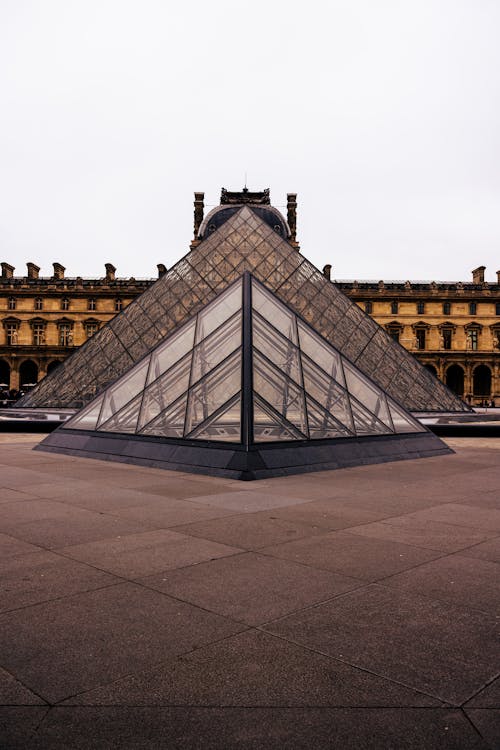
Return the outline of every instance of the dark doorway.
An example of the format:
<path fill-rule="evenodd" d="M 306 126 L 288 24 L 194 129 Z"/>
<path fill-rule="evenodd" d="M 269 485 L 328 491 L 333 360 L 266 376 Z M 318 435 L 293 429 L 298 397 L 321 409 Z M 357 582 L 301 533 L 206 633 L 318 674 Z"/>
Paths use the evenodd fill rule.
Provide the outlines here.
<path fill-rule="evenodd" d="M 491 371 L 489 367 L 485 365 L 480 365 L 475 368 L 473 375 L 473 394 L 476 396 L 490 396 L 491 392 Z"/>
<path fill-rule="evenodd" d="M 0 360 L 0 390 L 2 390 L 2 387 L 9 389 L 10 387 L 10 367 L 8 363 L 4 360 Z"/>
<path fill-rule="evenodd" d="M 426 369 L 436 377 L 437 377 L 437 371 L 435 367 L 431 364 L 427 364 L 423 366 L 426 368 L 424 369 Z"/>
<path fill-rule="evenodd" d="M 455 393 L 460 396 L 463 396 L 464 390 L 464 372 L 463 368 L 458 365 L 451 365 L 446 372 L 446 385 Z"/>
<path fill-rule="evenodd" d="M 32 386 L 37 383 L 38 379 L 38 367 L 35 362 L 31 360 L 27 360 L 21 364 L 19 372 L 20 374 L 20 387 L 24 388 L 27 386 Z"/>

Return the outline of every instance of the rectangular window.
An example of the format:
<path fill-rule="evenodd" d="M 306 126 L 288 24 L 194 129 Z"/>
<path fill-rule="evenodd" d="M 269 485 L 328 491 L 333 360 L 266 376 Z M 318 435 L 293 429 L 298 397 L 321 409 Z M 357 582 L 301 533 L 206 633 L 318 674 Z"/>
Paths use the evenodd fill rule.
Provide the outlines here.
<path fill-rule="evenodd" d="M 391 314 L 397 314 L 398 312 L 399 306 L 397 301 L 393 301 L 391 304 Z"/>
<path fill-rule="evenodd" d="M 87 309 L 90 311 L 95 311 L 96 309 L 96 300 L 92 298 L 88 299 Z"/>
<path fill-rule="evenodd" d="M 417 348 L 421 350 L 422 350 L 426 348 L 426 330 L 424 329 L 416 329 L 416 334 Z"/>
<path fill-rule="evenodd" d="M 451 350 L 452 346 L 452 330 L 450 329 L 443 329 L 442 331 L 443 347 L 446 350 Z"/>
<path fill-rule="evenodd" d="M 36 298 L 35 301 L 34 309 L 37 311 L 41 311 L 43 308 L 43 299 L 41 298 Z"/>
<path fill-rule="evenodd" d="M 6 324 L 6 332 L 7 344 L 9 346 L 18 344 L 18 328 L 17 324 Z"/>
<path fill-rule="evenodd" d="M 373 305 L 371 301 L 366 301 L 365 304 L 365 312 L 368 314 L 372 314 L 373 310 Z"/>
<path fill-rule="evenodd" d="M 421 315 L 425 314 L 425 303 L 421 301 L 420 301 L 418 302 L 417 303 L 417 314 Z"/>
<path fill-rule="evenodd" d="M 72 333 L 70 324 L 59 324 L 59 344 L 62 346 L 68 346 L 72 345 L 73 341 Z"/>
<path fill-rule="evenodd" d="M 45 344 L 45 326 L 42 322 L 42 324 L 33 324 L 33 344 L 36 346 L 40 346 Z"/>
<path fill-rule="evenodd" d="M 88 323 L 85 325 L 85 329 L 87 338 L 91 337 L 97 332 L 98 328 L 98 323 Z"/>
<path fill-rule="evenodd" d="M 14 297 L 10 297 L 8 301 L 8 309 L 11 310 L 15 310 L 16 308 L 16 300 Z"/>
<path fill-rule="evenodd" d="M 477 350 L 478 348 L 478 330 L 476 329 L 470 329 L 468 332 L 467 336 L 469 344 L 469 348 L 473 350 Z"/>
<path fill-rule="evenodd" d="M 446 315 L 450 315 L 451 311 L 451 303 L 448 302 L 444 302 L 443 305 L 443 314 Z"/>
<path fill-rule="evenodd" d="M 477 311 L 477 304 L 474 302 L 470 302 L 469 305 L 469 314 L 472 315 L 476 315 Z"/>
<path fill-rule="evenodd" d="M 398 328 L 390 328 L 389 327 L 388 332 L 391 338 L 397 342 L 399 342 L 400 333 L 400 329 Z"/>
<path fill-rule="evenodd" d="M 500 302 L 497 302 L 495 305 L 495 315 L 500 316 Z"/>
<path fill-rule="evenodd" d="M 64 297 L 61 301 L 61 310 L 65 311 L 69 310 L 69 299 L 65 298 Z"/>

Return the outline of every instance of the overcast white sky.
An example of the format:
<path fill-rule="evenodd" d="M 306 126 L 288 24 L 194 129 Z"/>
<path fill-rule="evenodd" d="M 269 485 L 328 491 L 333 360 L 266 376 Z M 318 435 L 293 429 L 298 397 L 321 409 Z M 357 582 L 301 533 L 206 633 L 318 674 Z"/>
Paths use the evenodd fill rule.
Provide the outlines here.
<path fill-rule="evenodd" d="M 50 276 L 54 260 L 66 265 L 67 275 L 102 276 L 104 262 L 114 262 L 119 276 L 154 277 L 158 261 L 170 266 L 186 252 L 192 236 L 193 191 L 204 190 L 207 205 L 219 203 L 220 188 L 241 189 L 245 178 L 252 191 L 270 187 L 273 205 L 285 206 L 287 192 L 298 192 L 298 237 L 304 255 L 321 267 L 330 261 L 334 278 L 469 280 L 472 267 L 487 265 L 486 279 L 493 280 L 500 261 L 500 0 L 254 0 L 247 2 L 228 0 L 169 2 L 165 0 L 0 0 L 0 258 L 16 266 L 16 274 L 25 275 L 25 261 L 34 260 Z"/>

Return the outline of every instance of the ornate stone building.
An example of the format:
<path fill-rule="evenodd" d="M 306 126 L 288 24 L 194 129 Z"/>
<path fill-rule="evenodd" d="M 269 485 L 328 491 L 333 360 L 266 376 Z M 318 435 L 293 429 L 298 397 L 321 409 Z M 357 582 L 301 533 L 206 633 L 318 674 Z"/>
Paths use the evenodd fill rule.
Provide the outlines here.
<path fill-rule="evenodd" d="M 496 283 L 485 282 L 485 267 L 473 270 L 471 282 L 399 282 L 335 281 L 339 288 L 377 321 L 401 345 L 410 351 L 432 372 L 455 392 L 473 404 L 500 398 L 500 271 Z M 56 262 L 52 278 L 39 278 L 39 268 L 33 263 L 27 263 L 27 273 L 24 277 L 15 276 L 13 267 L 5 262 L 1 264 L 0 293 L 0 384 L 17 390 L 39 381 L 116 314 L 153 283 L 155 279 L 116 279 L 116 268 L 107 262 L 105 276 L 99 279 L 65 278 L 65 268 Z M 207 233 L 215 231 L 224 211 L 211 212 L 203 219 L 203 193 L 195 193 L 195 239 L 191 244 L 191 249 L 199 244 L 198 234 L 202 221 Z M 288 194 L 288 223 L 294 229 L 289 243 L 299 251 L 295 236 L 296 195 Z M 221 205 L 230 204 L 230 194 L 223 190 Z M 328 279 L 331 275 L 331 266 L 327 265 L 322 272 Z M 165 265 L 158 264 L 159 277 L 166 272 Z"/>

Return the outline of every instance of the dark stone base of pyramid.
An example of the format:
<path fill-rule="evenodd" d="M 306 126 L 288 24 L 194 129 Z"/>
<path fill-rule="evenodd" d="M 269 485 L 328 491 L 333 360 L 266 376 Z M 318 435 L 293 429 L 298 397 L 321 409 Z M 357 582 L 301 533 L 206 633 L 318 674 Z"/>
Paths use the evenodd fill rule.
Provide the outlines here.
<path fill-rule="evenodd" d="M 454 453 L 440 439 L 430 432 L 410 434 L 300 442 L 257 444 L 247 451 L 241 446 L 236 444 L 181 440 L 118 434 L 87 432 L 80 430 L 60 429 L 46 437 L 35 449 L 77 456 L 135 464 L 164 469 L 217 476 L 241 480 L 253 480 L 304 473 Z"/>

